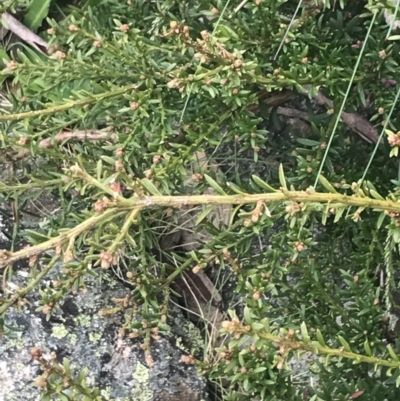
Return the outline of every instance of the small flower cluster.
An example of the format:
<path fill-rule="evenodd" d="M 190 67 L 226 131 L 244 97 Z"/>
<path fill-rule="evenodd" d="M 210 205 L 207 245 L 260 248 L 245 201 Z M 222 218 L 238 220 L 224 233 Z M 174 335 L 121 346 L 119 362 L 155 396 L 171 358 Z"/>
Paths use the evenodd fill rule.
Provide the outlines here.
<path fill-rule="evenodd" d="M 400 131 L 399 131 L 396 133 L 395 133 L 390 130 L 386 129 L 385 131 L 388 136 L 388 142 L 392 148 L 391 152 L 390 153 L 390 157 L 397 156 L 398 156 L 399 149 L 400 143 Z"/>
<path fill-rule="evenodd" d="M 231 334 L 233 334 L 235 339 L 240 339 L 242 335 L 251 332 L 251 326 L 247 325 L 245 326 L 237 319 L 233 319 L 230 321 L 223 321 L 221 324 L 222 329 Z"/>

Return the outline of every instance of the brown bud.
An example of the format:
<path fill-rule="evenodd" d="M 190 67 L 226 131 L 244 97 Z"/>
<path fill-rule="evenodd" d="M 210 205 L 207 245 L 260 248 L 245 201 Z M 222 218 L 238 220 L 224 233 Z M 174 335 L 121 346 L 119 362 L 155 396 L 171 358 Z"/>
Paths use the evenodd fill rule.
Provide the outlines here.
<path fill-rule="evenodd" d="M 243 223 L 244 226 L 246 227 L 250 227 L 252 225 L 252 221 L 249 219 L 245 219 Z"/>
<path fill-rule="evenodd" d="M 115 152 L 115 155 L 118 157 L 123 157 L 124 155 L 124 150 L 121 146 L 120 148 L 117 148 Z"/>
<path fill-rule="evenodd" d="M 47 33 L 50 35 L 54 35 L 55 34 L 55 30 L 52 26 L 51 28 L 47 29 Z"/>
<path fill-rule="evenodd" d="M 123 172 L 125 172 L 125 169 L 123 164 L 122 161 L 118 160 L 115 163 L 115 167 L 116 171 Z"/>
<path fill-rule="evenodd" d="M 12 60 L 6 64 L 6 67 L 10 70 L 15 70 L 17 69 L 19 65 L 16 61 Z"/>
<path fill-rule="evenodd" d="M 131 102 L 130 105 L 130 109 L 135 111 L 136 110 L 139 108 L 139 103 L 137 102 Z"/>
<path fill-rule="evenodd" d="M 32 347 L 30 351 L 30 356 L 32 360 L 40 360 L 42 358 L 43 352 L 41 348 L 37 347 Z"/>
<path fill-rule="evenodd" d="M 127 33 L 128 32 L 130 28 L 128 24 L 123 24 L 119 27 L 120 31 L 121 31 L 125 33 Z"/>
<path fill-rule="evenodd" d="M 240 69 L 243 65 L 243 64 L 242 60 L 238 59 L 236 59 L 233 63 L 233 67 L 236 69 Z"/>
<path fill-rule="evenodd" d="M 47 382 L 45 378 L 43 376 L 39 376 L 35 378 L 34 383 L 37 386 L 41 389 L 43 389 L 47 386 Z"/>
<path fill-rule="evenodd" d="M 56 57 L 61 60 L 66 58 L 66 54 L 64 52 L 57 50 L 55 53 Z"/>
<path fill-rule="evenodd" d="M 305 248 L 305 247 L 303 243 L 304 242 L 296 242 L 295 247 L 294 247 L 297 252 L 302 252 Z"/>
<path fill-rule="evenodd" d="M 205 30 L 203 30 L 202 32 L 201 30 L 201 35 L 203 39 L 203 40 L 207 41 L 209 38 L 209 32 Z"/>
<path fill-rule="evenodd" d="M 191 178 L 193 180 L 191 181 L 197 182 L 201 182 L 204 178 L 204 176 L 202 174 L 198 173 L 194 173 Z"/>
<path fill-rule="evenodd" d="M 199 264 L 195 266 L 192 270 L 192 271 L 194 274 L 198 274 L 203 268 L 203 266 Z"/>
<path fill-rule="evenodd" d="M 79 31 L 79 27 L 78 27 L 74 24 L 70 24 L 68 28 L 69 31 L 74 32 Z"/>
<path fill-rule="evenodd" d="M 100 48 L 102 45 L 100 41 L 99 40 L 95 40 L 93 43 L 93 47 L 94 46 L 98 48 Z"/>
<path fill-rule="evenodd" d="M 144 171 L 144 174 L 147 179 L 151 180 L 153 176 L 153 174 L 152 170 L 148 170 Z"/>
<path fill-rule="evenodd" d="M 154 155 L 153 158 L 153 163 L 156 164 L 160 163 L 162 159 L 162 156 L 157 154 L 158 155 Z"/>
<path fill-rule="evenodd" d="M 109 251 L 107 250 L 108 251 L 104 251 L 100 254 L 101 266 L 102 269 L 108 269 L 111 265 L 112 264 L 114 255 Z"/>
<path fill-rule="evenodd" d="M 186 364 L 195 364 L 196 362 L 195 358 L 191 355 L 182 355 L 181 357 L 181 361 Z"/>
<path fill-rule="evenodd" d="M 53 308 L 53 306 L 49 304 L 45 304 L 42 309 L 42 313 L 47 315 L 47 314 L 51 313 L 51 312 Z"/>

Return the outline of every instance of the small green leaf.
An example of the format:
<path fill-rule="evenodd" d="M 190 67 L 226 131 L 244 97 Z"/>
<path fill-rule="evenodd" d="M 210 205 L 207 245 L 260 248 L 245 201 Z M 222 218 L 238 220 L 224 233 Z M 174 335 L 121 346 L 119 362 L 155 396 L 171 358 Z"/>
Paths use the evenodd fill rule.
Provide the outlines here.
<path fill-rule="evenodd" d="M 334 223 L 338 222 L 342 216 L 346 208 L 344 207 L 340 207 L 342 208 L 338 208 L 335 210 L 335 214 Z"/>
<path fill-rule="evenodd" d="M 63 361 L 64 369 L 67 375 L 70 376 L 71 376 L 71 373 L 70 364 L 68 360 L 69 359 L 64 358 Z"/>
<path fill-rule="evenodd" d="M 41 26 L 42 22 L 47 16 L 49 11 L 49 7 L 52 0 L 33 0 L 28 7 L 28 11 L 25 15 L 23 22 L 26 27 L 35 32 Z"/>
<path fill-rule="evenodd" d="M 114 166 L 116 161 L 116 160 L 108 156 L 103 156 L 105 155 L 101 156 L 101 159 L 105 161 L 107 163 Z"/>
<path fill-rule="evenodd" d="M 261 179 L 257 176 L 256 175 L 252 175 L 252 178 L 256 185 L 257 185 L 261 188 L 269 192 L 279 192 L 279 191 L 273 188 L 267 183 Z"/>
<path fill-rule="evenodd" d="M 338 337 L 337 337 L 339 341 L 345 350 L 345 351 L 352 352 L 351 348 L 349 344 L 347 342 L 342 336 L 338 335 Z"/>
<path fill-rule="evenodd" d="M 93 8 L 102 3 L 105 0 L 87 0 L 85 4 L 83 5 L 82 9 L 85 10 L 89 7 L 91 7 Z"/>
<path fill-rule="evenodd" d="M 287 190 L 288 189 L 287 186 L 285 175 L 284 176 L 283 164 L 280 164 L 279 169 L 279 180 L 282 187 Z"/>
<path fill-rule="evenodd" d="M 211 206 L 207 206 L 200 214 L 197 219 L 195 224 L 196 226 L 198 225 L 204 220 L 214 207 L 212 204 Z"/>
<path fill-rule="evenodd" d="M 319 178 L 320 183 L 321 183 L 326 190 L 331 193 L 338 194 L 338 193 L 331 183 L 322 175 L 320 175 Z"/>
<path fill-rule="evenodd" d="M 377 229 L 379 230 L 384 220 L 387 215 L 383 212 L 382 212 L 378 218 L 377 223 Z"/>
<path fill-rule="evenodd" d="M 244 319 L 247 324 L 250 325 L 252 324 L 251 313 L 251 312 L 250 308 L 246 306 L 244 309 Z"/>
<path fill-rule="evenodd" d="M 314 147 L 317 146 L 319 147 L 320 146 L 320 142 L 317 141 L 304 138 L 298 138 L 297 141 L 298 142 L 303 145 L 308 146 Z"/>
<path fill-rule="evenodd" d="M 305 342 L 306 344 L 310 342 L 310 336 L 309 336 L 307 328 L 305 322 L 302 322 L 300 326 L 301 333 L 304 344 Z"/>
<path fill-rule="evenodd" d="M 246 193 L 241 190 L 238 186 L 230 182 L 229 183 L 228 181 L 227 186 L 230 188 L 236 193 L 240 195 L 247 195 Z"/>
<path fill-rule="evenodd" d="M 221 195 L 227 195 L 217 182 L 212 178 L 206 174 L 204 176 L 207 182 L 215 191 Z"/>
<path fill-rule="evenodd" d="M 317 341 L 320 342 L 318 343 L 324 347 L 326 347 L 326 344 L 322 335 L 321 331 L 318 329 L 317 328 L 316 335 Z"/>
<path fill-rule="evenodd" d="M 97 175 L 97 180 L 101 180 L 102 172 L 102 161 L 100 158 L 97 163 L 96 173 Z"/>
<path fill-rule="evenodd" d="M 160 196 L 161 194 L 158 190 L 156 186 L 148 179 L 147 178 L 143 178 L 141 181 L 141 182 L 146 189 L 151 193 L 149 194 L 156 195 Z"/>
<path fill-rule="evenodd" d="M 389 344 L 387 347 L 387 349 L 391 357 L 394 361 L 399 361 L 399 357 L 398 356 L 394 351 L 391 345 Z"/>
<path fill-rule="evenodd" d="M 374 190 L 372 189 L 369 190 L 369 191 L 372 197 L 378 200 L 385 200 L 381 195 Z"/>
<path fill-rule="evenodd" d="M 364 349 L 365 351 L 368 356 L 372 356 L 372 353 L 369 342 L 368 343 L 368 339 L 366 339 L 364 343 Z"/>
<path fill-rule="evenodd" d="M 50 237 L 29 229 L 25 229 L 25 232 L 33 241 L 40 242 L 38 243 L 47 241 L 51 238 Z"/>

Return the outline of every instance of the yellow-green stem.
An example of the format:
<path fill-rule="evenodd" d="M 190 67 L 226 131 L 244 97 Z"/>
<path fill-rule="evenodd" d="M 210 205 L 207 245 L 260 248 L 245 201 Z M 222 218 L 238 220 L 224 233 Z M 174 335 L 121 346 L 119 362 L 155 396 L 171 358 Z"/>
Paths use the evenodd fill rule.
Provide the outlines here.
<path fill-rule="evenodd" d="M 282 346 L 288 349 L 295 350 L 302 350 L 312 352 L 316 354 L 324 354 L 333 357 L 340 357 L 354 360 L 358 362 L 362 362 L 395 368 L 400 368 L 400 361 L 382 359 L 372 356 L 363 355 L 340 349 L 336 349 L 321 345 L 318 342 L 306 343 L 282 337 L 266 332 L 257 332 L 257 335 L 261 338 L 275 343 L 279 346 Z"/>
<path fill-rule="evenodd" d="M 41 116 L 55 114 L 59 112 L 71 109 L 75 107 L 83 106 L 87 104 L 91 104 L 110 97 L 118 96 L 135 89 L 135 84 L 127 86 L 99 94 L 94 94 L 90 96 L 85 98 L 64 103 L 64 104 L 54 106 L 39 110 L 35 110 L 31 111 L 13 114 L 8 114 L 0 115 L 0 121 L 16 121 L 37 116 Z"/>

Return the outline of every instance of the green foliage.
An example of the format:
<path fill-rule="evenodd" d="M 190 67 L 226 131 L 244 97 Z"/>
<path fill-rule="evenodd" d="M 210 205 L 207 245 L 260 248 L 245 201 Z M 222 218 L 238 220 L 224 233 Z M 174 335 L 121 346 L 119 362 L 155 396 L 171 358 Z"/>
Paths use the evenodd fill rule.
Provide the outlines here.
<path fill-rule="evenodd" d="M 35 31 L 41 26 L 42 22 L 48 15 L 49 10 L 52 0 L 33 0 L 30 4 L 28 8 L 23 21 L 24 25 L 33 31 Z"/>
<path fill-rule="evenodd" d="M 397 288 L 400 238 L 398 203 L 400 192 L 398 166 L 396 139 L 377 145 L 375 150 L 339 121 L 339 109 L 361 114 L 395 137 L 400 123 L 397 100 L 400 54 L 397 42 L 385 40 L 389 29 L 384 19 L 385 3 L 341 2 L 303 2 L 289 29 L 289 23 L 299 3 L 279 0 L 238 2 L 206 1 L 122 1 L 86 2 L 62 21 L 49 20 L 52 29 L 47 37 L 54 52 L 48 59 L 29 50 L 20 55 L 21 63 L 7 65 L 1 75 L 13 81 L 8 114 L 1 115 L 1 164 L 11 161 L 18 167 L 14 176 L 0 186 L 0 201 L 13 201 L 23 213 L 27 201 L 48 191 L 60 198 L 60 212 L 35 229 L 15 230 L 14 244 L 27 239 L 38 253 L 30 257 L 30 264 L 37 269 L 37 254 L 48 265 L 34 274 L 20 296 L 34 292 L 47 271 L 62 257 L 66 268 L 59 273 L 58 286 L 36 289 L 41 299 L 36 309 L 49 317 L 68 291 L 82 289 L 87 274 L 101 277 L 110 266 L 120 263 L 131 286 L 133 307 L 146 323 L 128 320 L 123 329 L 143 335 L 145 345 L 150 347 L 152 329 L 164 330 L 172 281 L 188 268 L 210 266 L 235 278 L 241 306 L 222 327 L 230 336 L 215 354 L 205 356 L 201 366 L 211 381 L 225 379 L 233 385 L 220 391 L 226 400 L 350 400 L 397 400 L 399 396 L 399 340 L 388 346 L 388 317 L 394 308 L 393 291 Z M 174 254 L 174 264 L 157 262 L 150 250 L 159 248 L 163 232 L 181 224 L 179 219 L 187 204 L 208 206 L 196 216 L 196 230 L 211 233 L 211 239 L 193 252 Z M 292 90 L 294 98 L 289 105 L 306 110 L 312 129 L 297 134 L 277 115 L 277 107 L 265 107 L 262 100 Z M 308 376 L 319 379 L 298 381 L 288 368 L 294 354 L 313 353 Z M 207 220 L 212 204 L 237 203 L 227 226 L 216 227 Z M 25 251 L 1 253 L 2 273 L 13 276 L 12 262 L 27 256 Z M 333 101 L 333 110 L 315 106 L 311 100 L 320 89 Z M 5 293 L 0 305 L 0 316 L 17 300 Z M 202 166 L 196 158 L 201 151 L 210 156 L 209 166 Z M 56 392 L 63 372 L 59 371 L 50 376 Z M 63 135 L 84 131 L 87 141 Z M 33 169 L 25 162 L 28 155 L 38 162 Z M 10 330 L 2 316 L 1 330 Z M 35 26 L 46 13 L 42 7 Z M 202 195 L 211 187 L 215 195 Z"/>

